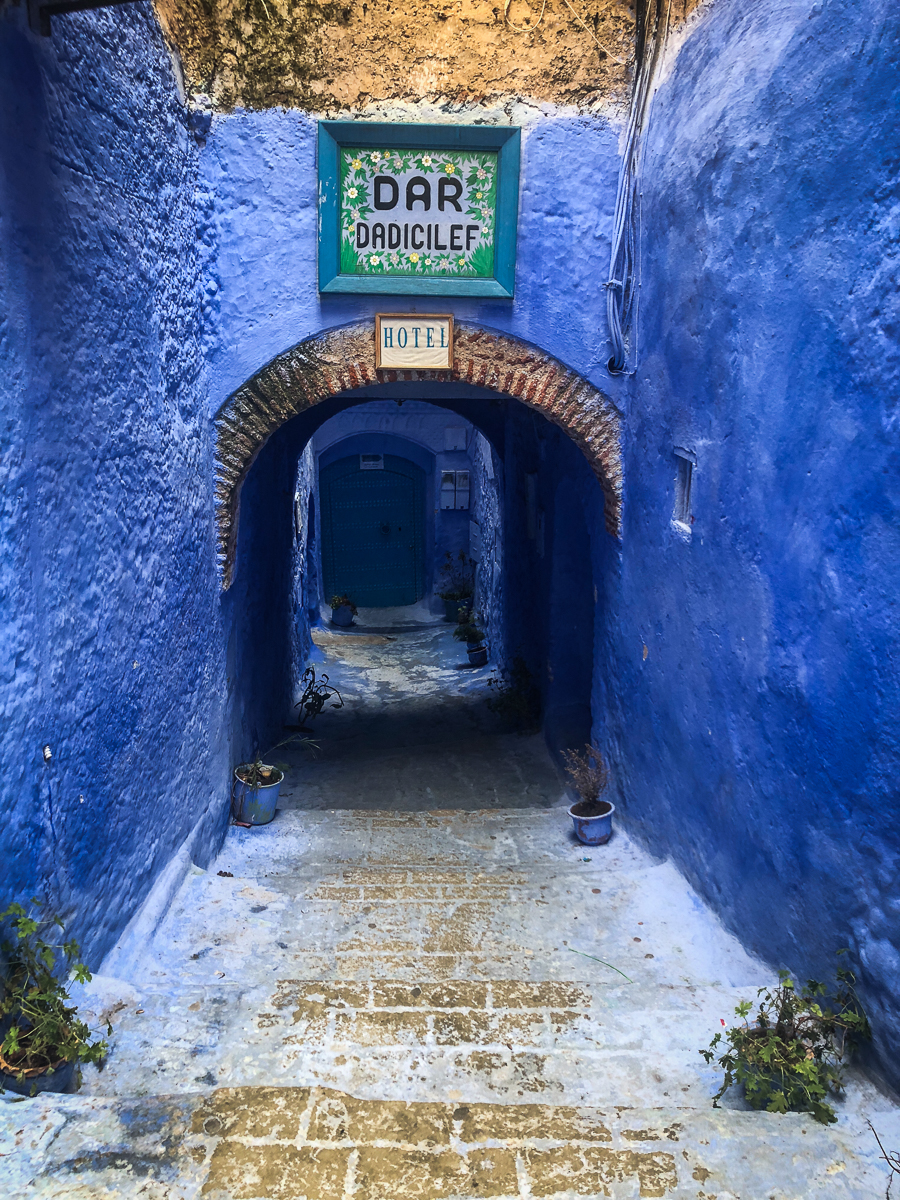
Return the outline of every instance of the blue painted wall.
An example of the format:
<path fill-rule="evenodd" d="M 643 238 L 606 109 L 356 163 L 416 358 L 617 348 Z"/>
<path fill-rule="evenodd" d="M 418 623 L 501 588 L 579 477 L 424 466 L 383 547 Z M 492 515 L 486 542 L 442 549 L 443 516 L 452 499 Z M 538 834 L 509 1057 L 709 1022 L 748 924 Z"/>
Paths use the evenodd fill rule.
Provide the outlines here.
<path fill-rule="evenodd" d="M 603 288 L 618 165 L 618 128 L 602 117 L 543 116 L 525 130 L 516 300 L 452 302 L 452 312 L 531 340 L 607 389 L 626 412 L 626 534 L 620 550 L 602 528 L 600 491 L 584 459 L 559 431 L 512 401 L 493 406 L 475 389 L 426 387 L 404 398 L 446 402 L 490 437 L 497 458 L 475 462 L 492 539 L 503 528 L 502 566 L 483 581 L 507 655 L 524 650 L 551 712 L 587 686 L 559 609 L 572 595 L 583 627 L 593 618 L 592 726 L 610 754 L 622 817 L 659 853 L 671 853 L 744 940 L 770 960 L 821 974 L 839 945 L 853 946 L 878 1034 L 881 1069 L 897 1082 L 899 994 L 896 601 L 900 570 L 895 400 L 898 390 L 895 174 L 900 151 L 895 115 L 900 19 L 887 0 L 762 0 L 751 6 L 720 0 L 699 12 L 655 99 L 643 160 L 641 301 L 635 376 L 608 380 Z M 0 765 L 8 791 L 3 886 L 10 896 L 42 891 L 97 955 L 110 945 L 165 863 L 200 821 L 199 859 L 221 835 L 231 764 L 277 738 L 291 699 L 292 664 L 308 642 L 306 593 L 292 579 L 297 460 L 319 425 L 362 397 L 339 398 L 285 425 L 260 454 L 244 486 L 235 587 L 222 600 L 214 573 L 209 415 L 268 359 L 312 332 L 372 313 L 385 302 L 315 294 L 315 122 L 296 111 L 217 115 L 204 148 L 193 139 L 149 5 L 58 19 L 53 40 L 34 39 L 15 8 L 0 17 L 0 465 Z M 677 445 L 697 456 L 691 531 L 671 525 Z"/>
<path fill-rule="evenodd" d="M 301 112 L 273 110 L 253 113 L 239 112 L 215 117 L 201 164 L 206 248 L 204 279 L 209 315 L 205 344 L 210 370 L 210 401 L 213 411 L 265 362 L 312 333 L 399 305 L 395 298 L 319 296 L 316 291 L 316 122 Z M 618 174 L 618 127 L 600 115 L 577 118 L 549 116 L 524 127 L 517 288 L 514 301 L 456 300 L 442 306 L 460 318 L 475 319 L 535 342 L 598 381 L 606 378 L 605 296 L 596 285 L 608 270 L 610 234 Z M 480 111 L 455 117 L 460 124 L 480 118 Z"/>
<path fill-rule="evenodd" d="M 656 97 L 641 180 L 643 241 L 640 352 L 627 445 L 626 519 L 620 579 L 611 576 L 603 655 L 609 668 L 602 698 L 623 810 L 655 849 L 671 853 L 735 931 L 767 960 L 819 975 L 832 970 L 834 950 L 849 945 L 861 966 L 865 1000 L 875 1021 L 882 1069 L 900 1084 L 900 915 L 897 886 L 900 845 L 897 598 L 900 593 L 900 483 L 896 409 L 900 382 L 896 173 L 900 149 L 897 115 L 900 15 L 888 0 L 719 2 L 705 11 Z M 671 526 L 676 444 L 696 450 L 692 534 L 686 540 Z"/>
<path fill-rule="evenodd" d="M 0 620 L 0 776 L 3 780 L 0 904 L 37 893 L 68 919 L 95 967 L 177 847 L 207 814 L 195 851 L 201 861 L 223 829 L 229 750 L 224 735 L 224 683 L 213 550 L 210 443 L 199 345 L 195 194 L 198 152 L 177 96 L 170 61 L 148 3 L 54 20 L 54 38 L 39 39 L 24 29 L 24 6 L 0 13 Z"/>

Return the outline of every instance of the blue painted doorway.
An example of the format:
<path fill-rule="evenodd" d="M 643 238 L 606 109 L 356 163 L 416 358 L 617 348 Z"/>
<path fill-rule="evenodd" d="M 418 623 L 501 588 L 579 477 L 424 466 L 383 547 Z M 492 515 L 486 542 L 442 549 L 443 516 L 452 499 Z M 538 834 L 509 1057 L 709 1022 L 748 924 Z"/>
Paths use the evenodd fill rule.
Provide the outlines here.
<path fill-rule="evenodd" d="M 361 468 L 361 458 L 376 458 L 356 454 L 322 468 L 319 483 L 321 510 L 322 560 L 326 600 L 335 594 L 347 595 L 358 607 L 388 607 L 414 604 L 424 596 L 425 539 L 424 534 L 425 472 L 413 462 L 398 456 L 384 455 L 379 468 Z"/>

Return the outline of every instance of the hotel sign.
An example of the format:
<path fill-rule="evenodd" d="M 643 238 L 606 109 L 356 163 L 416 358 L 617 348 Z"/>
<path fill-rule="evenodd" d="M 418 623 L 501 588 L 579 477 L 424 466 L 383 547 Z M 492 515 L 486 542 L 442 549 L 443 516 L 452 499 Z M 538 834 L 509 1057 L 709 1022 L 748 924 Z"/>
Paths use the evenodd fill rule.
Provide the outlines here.
<path fill-rule="evenodd" d="M 377 314 L 375 320 L 376 350 L 376 368 L 451 370 L 453 365 L 453 317 L 448 314 Z"/>
<path fill-rule="evenodd" d="M 511 127 L 407 125 L 388 125 L 365 122 L 320 122 L 319 131 L 319 287 L 322 292 L 512 296 L 514 283 L 519 160 L 519 130 Z"/>

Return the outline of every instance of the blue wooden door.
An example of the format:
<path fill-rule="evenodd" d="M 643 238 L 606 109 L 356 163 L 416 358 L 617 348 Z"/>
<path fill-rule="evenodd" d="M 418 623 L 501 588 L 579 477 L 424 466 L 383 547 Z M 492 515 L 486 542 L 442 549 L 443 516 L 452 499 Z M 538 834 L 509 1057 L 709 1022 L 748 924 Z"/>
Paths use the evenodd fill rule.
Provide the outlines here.
<path fill-rule="evenodd" d="M 424 596 L 424 471 L 413 463 L 398 456 L 384 455 L 382 469 L 361 470 L 359 454 L 324 467 L 320 474 L 323 570 L 326 601 L 334 594 L 345 594 L 359 607 L 386 607 L 413 604 Z"/>

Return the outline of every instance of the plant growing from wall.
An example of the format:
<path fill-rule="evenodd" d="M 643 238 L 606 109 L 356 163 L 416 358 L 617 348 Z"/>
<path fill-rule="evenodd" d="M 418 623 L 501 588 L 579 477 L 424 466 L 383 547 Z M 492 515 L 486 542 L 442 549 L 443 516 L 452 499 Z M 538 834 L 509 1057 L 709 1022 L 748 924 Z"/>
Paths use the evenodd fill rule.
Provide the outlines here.
<path fill-rule="evenodd" d="M 837 969 L 834 996 L 826 1004 L 827 986 L 813 979 L 800 988 L 786 971 L 779 971 L 779 986 L 760 989 L 757 994 L 757 1010 L 752 1024 L 748 1021 L 754 1002 L 744 1000 L 734 1010 L 743 1023 L 715 1035 L 708 1049 L 699 1051 L 709 1064 L 715 1060 L 724 1071 L 724 1080 L 713 1101 L 715 1107 L 730 1086 L 741 1086 L 751 1107 L 772 1112 L 809 1112 L 817 1121 L 828 1124 L 838 1119 L 827 1097 L 839 1094 L 843 1087 L 843 1064 L 858 1042 L 870 1037 L 869 1025 L 855 992 L 855 974 L 844 966 Z M 718 1052 L 723 1044 L 727 1047 L 722 1055 Z"/>
<path fill-rule="evenodd" d="M 7 921 L 12 934 L 2 941 L 4 960 L 0 1009 L 0 1028 L 5 1029 L 0 1048 L 0 1068 L 20 1084 L 32 1081 L 56 1071 L 65 1063 L 101 1062 L 107 1049 L 107 1043 L 94 1037 L 87 1025 L 78 1019 L 77 1012 L 59 975 L 71 973 L 77 983 L 87 983 L 93 977 L 79 958 L 81 949 L 73 939 L 65 942 L 49 941 L 42 935 L 50 928 L 65 929 L 59 917 L 41 919 L 31 914 L 19 903 L 12 903 L 0 916 L 0 922 Z M 33 899 L 32 905 L 39 910 L 39 902 Z M 113 1029 L 107 1023 L 107 1036 Z"/>
<path fill-rule="evenodd" d="M 488 709 L 508 725 L 521 732 L 532 732 L 538 727 L 540 716 L 540 691 L 523 657 L 518 654 L 509 666 L 502 668 L 488 680 L 488 685 L 493 691 L 487 702 Z"/>

